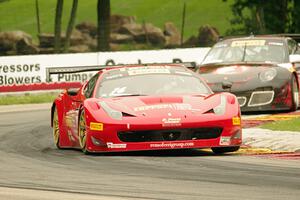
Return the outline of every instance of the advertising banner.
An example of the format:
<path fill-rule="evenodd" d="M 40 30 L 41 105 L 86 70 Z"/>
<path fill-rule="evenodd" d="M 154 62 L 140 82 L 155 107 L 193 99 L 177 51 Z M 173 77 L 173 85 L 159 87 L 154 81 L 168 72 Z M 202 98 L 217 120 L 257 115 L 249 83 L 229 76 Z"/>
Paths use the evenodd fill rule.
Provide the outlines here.
<path fill-rule="evenodd" d="M 93 67 L 107 65 L 132 64 L 153 63 L 193 62 L 199 64 L 203 59 L 210 48 L 187 48 L 185 49 L 157 50 L 129 51 L 115 52 L 80 53 L 74 54 L 59 54 L 43 55 L 21 56 L 14 56 L 0 57 L 0 92 L 9 92 L 22 91 L 39 90 L 62 89 L 68 85 L 78 86 L 80 82 L 87 81 L 97 70 L 86 73 L 67 73 L 66 71 L 53 75 L 49 74 L 49 69 L 54 68 L 60 68 L 64 69 L 80 67 Z"/>

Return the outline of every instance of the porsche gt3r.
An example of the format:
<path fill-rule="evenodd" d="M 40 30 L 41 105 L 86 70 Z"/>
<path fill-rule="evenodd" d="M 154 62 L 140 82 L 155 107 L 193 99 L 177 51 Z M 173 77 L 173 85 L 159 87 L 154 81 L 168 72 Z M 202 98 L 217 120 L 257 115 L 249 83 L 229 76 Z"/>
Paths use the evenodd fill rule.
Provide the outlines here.
<path fill-rule="evenodd" d="M 228 91 L 234 93 L 237 97 L 242 111 L 251 111 L 288 110 L 295 111 L 299 105 L 299 81 L 298 74 L 300 57 L 299 52 L 299 48 L 297 42 L 288 37 L 262 36 L 251 37 L 235 38 L 221 41 L 216 44 L 208 53 L 198 71 L 214 92 Z"/>
<path fill-rule="evenodd" d="M 112 67 L 101 70 L 79 89 L 69 89 L 61 93 L 54 101 L 51 113 L 54 141 L 57 148 L 80 148 L 84 153 L 95 152 L 111 152 L 194 148 L 211 148 L 216 153 L 237 151 L 242 141 L 240 110 L 237 99 L 233 94 L 225 93 L 214 94 L 201 78 L 195 73 L 180 65 L 152 65 L 144 66 L 132 66 Z"/>

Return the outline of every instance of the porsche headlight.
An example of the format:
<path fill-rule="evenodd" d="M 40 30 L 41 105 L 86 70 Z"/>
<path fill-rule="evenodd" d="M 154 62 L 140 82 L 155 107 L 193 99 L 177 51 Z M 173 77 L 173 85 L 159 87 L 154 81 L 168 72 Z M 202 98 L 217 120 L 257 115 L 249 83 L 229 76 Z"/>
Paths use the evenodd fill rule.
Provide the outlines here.
<path fill-rule="evenodd" d="M 223 95 L 221 95 L 221 103 L 217 106 L 214 108 L 213 109 L 214 113 L 217 115 L 221 115 L 225 114 L 226 108 L 226 97 Z"/>
<path fill-rule="evenodd" d="M 274 79 L 277 74 L 277 71 L 274 69 L 268 69 L 268 70 L 261 72 L 259 75 L 260 80 L 264 82 L 270 81 Z"/>
<path fill-rule="evenodd" d="M 104 102 L 99 102 L 100 105 L 103 109 L 112 119 L 121 120 L 122 120 L 122 112 L 115 110 L 110 107 Z"/>

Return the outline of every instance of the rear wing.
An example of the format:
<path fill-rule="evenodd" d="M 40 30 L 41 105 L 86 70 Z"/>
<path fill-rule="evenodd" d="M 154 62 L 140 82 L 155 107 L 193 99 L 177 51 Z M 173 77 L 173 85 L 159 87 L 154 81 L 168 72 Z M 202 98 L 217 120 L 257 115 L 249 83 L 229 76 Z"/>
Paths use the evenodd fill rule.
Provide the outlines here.
<path fill-rule="evenodd" d="M 289 37 L 293 39 L 298 43 L 300 43 L 300 34 L 294 34 L 288 33 L 284 33 L 282 34 L 274 34 L 274 36 L 285 37 Z"/>
<path fill-rule="evenodd" d="M 230 39 L 246 37 L 289 37 L 293 39 L 298 43 L 300 43 L 300 34 L 284 33 L 280 33 L 282 34 L 274 34 L 258 35 L 252 35 L 254 34 L 248 35 L 244 35 L 228 36 L 220 36 L 219 39 L 220 41 L 226 39 Z"/>
<path fill-rule="evenodd" d="M 79 66 L 59 67 L 47 67 L 46 70 L 46 80 L 47 82 L 51 82 L 51 75 L 66 74 L 70 74 L 88 72 L 94 72 L 102 70 L 108 68 L 112 68 L 116 67 L 116 68 L 120 67 L 133 66 L 142 66 L 161 65 L 181 65 L 190 69 L 194 70 L 196 67 L 197 66 L 195 62 L 180 62 L 176 61 L 178 62 L 168 63 L 155 63 L 135 64 L 127 64 L 113 65 L 93 66 Z"/>

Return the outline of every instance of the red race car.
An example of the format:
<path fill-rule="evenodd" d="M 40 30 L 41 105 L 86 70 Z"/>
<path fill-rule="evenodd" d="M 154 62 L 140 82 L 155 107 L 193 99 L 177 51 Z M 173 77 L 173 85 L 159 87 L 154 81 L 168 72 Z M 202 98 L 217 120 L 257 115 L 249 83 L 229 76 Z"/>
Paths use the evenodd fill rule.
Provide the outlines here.
<path fill-rule="evenodd" d="M 199 76 L 182 65 L 174 64 L 154 64 L 152 65 L 134 65 L 109 67 L 102 69 L 78 89 L 69 89 L 63 92 L 55 99 L 51 111 L 51 120 L 55 145 L 59 148 L 80 148 L 84 153 L 99 152 L 110 152 L 174 149 L 210 148 L 216 153 L 221 153 L 237 151 L 242 143 L 242 134 L 239 104 L 235 96 L 229 93 L 222 93 L 214 94 Z"/>

